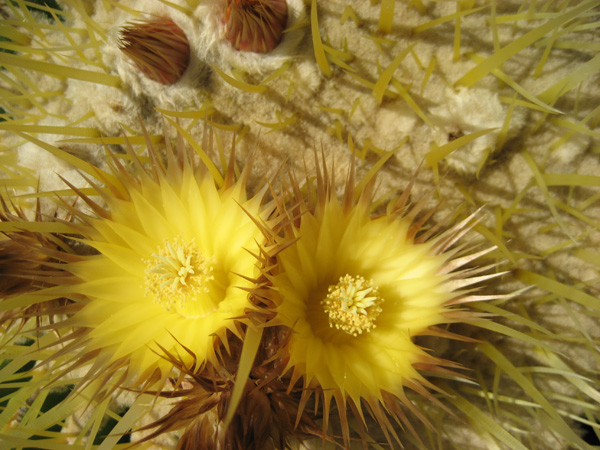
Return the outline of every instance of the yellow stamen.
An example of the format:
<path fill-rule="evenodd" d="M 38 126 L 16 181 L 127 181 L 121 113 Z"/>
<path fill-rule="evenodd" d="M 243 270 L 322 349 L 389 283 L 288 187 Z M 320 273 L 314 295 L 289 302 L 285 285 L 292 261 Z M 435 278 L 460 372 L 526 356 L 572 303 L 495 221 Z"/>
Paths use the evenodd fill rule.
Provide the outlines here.
<path fill-rule="evenodd" d="M 214 279 L 211 261 L 202 255 L 194 240 L 187 242 L 178 237 L 171 241 L 167 241 L 156 253 L 152 254 L 152 258 L 144 261 L 147 265 L 145 278 L 146 294 L 154 297 L 154 302 L 162 307 L 167 311 L 184 308 L 186 302 L 191 301 L 195 302 L 200 293 L 210 293 L 209 282 Z"/>
<path fill-rule="evenodd" d="M 381 304 L 383 300 L 379 295 L 378 288 L 374 285 L 372 280 L 366 280 L 360 276 L 354 277 L 348 274 L 341 277 L 336 285 L 329 286 L 327 297 L 321 301 L 324 311 L 328 314 L 330 327 L 334 327 L 354 336 L 371 331 L 375 326 L 374 321 L 382 311 Z"/>

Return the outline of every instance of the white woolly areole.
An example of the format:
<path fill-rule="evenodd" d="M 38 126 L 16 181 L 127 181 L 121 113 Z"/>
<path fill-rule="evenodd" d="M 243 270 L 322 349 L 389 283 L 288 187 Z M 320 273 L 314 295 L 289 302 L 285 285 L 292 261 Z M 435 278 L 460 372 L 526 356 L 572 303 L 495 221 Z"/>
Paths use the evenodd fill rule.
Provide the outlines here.
<path fill-rule="evenodd" d="M 444 94 L 444 101 L 430 110 L 432 120 L 439 127 L 436 136 L 436 144 L 441 145 L 445 144 L 451 139 L 479 131 L 492 129 L 494 130 L 478 138 L 447 157 L 446 162 L 451 168 L 464 175 L 474 175 L 484 159 L 488 154 L 492 154 L 499 150 L 497 142 L 500 131 L 504 124 L 508 108 L 501 103 L 497 92 L 480 88 L 462 88 L 457 91 L 447 88 Z M 521 115 L 513 115 L 510 126 L 514 129 L 522 126 L 525 116 Z"/>
<path fill-rule="evenodd" d="M 38 179 L 38 186 L 34 189 L 41 192 L 58 190 L 62 190 L 68 188 L 64 181 L 59 177 L 61 177 L 79 188 L 88 187 L 89 185 L 76 168 L 63 160 L 53 155 L 48 151 L 40 147 L 35 143 L 26 141 L 16 149 L 17 161 L 20 166 L 35 171 Z M 73 136 L 57 134 L 46 134 L 40 133 L 35 135 L 35 138 L 40 140 L 61 150 L 70 151 L 69 144 L 62 141 Z M 62 120 L 48 116 L 44 120 L 40 121 L 39 125 L 60 127 L 64 124 Z M 55 208 L 54 205 L 48 205 L 44 202 L 41 203 L 46 207 L 43 212 L 52 214 Z"/>

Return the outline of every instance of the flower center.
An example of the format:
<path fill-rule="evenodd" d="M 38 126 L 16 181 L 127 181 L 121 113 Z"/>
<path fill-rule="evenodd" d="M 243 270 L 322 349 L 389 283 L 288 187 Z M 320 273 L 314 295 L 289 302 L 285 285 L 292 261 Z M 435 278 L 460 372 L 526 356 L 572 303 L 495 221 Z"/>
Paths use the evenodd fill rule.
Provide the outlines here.
<path fill-rule="evenodd" d="M 144 261 L 146 265 L 145 278 L 146 294 L 154 296 L 154 302 L 168 311 L 185 309 L 189 301 L 196 302 L 199 295 L 210 293 L 209 284 L 214 278 L 210 259 L 205 258 L 198 248 L 194 240 L 187 242 L 178 237 L 170 241 L 166 241 L 164 246 L 160 247 L 157 253 L 152 254 L 152 258 Z"/>
<path fill-rule="evenodd" d="M 374 285 L 372 280 L 366 280 L 360 276 L 355 277 L 348 274 L 341 277 L 336 285 L 329 286 L 326 298 L 320 303 L 329 317 L 329 325 L 354 336 L 371 331 L 375 326 L 374 321 L 382 311 L 381 304 L 383 300 L 379 295 L 378 288 Z"/>

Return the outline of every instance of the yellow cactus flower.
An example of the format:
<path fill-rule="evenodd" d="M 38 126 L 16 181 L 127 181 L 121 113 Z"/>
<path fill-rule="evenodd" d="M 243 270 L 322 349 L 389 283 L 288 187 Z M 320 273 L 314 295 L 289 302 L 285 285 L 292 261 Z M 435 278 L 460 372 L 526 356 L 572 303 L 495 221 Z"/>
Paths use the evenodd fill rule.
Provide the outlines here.
<path fill-rule="evenodd" d="M 73 365 L 81 364 L 94 355 L 97 362 L 88 374 L 114 376 L 113 371 L 123 369 L 124 385 L 139 385 L 148 380 L 166 379 L 172 367 L 165 358 L 166 353 L 179 355 L 185 363 L 200 365 L 215 358 L 215 336 L 226 341 L 226 329 L 241 337 L 240 328 L 234 319 L 243 315 L 245 308 L 249 306 L 247 290 L 253 286 L 257 253 L 263 235 L 259 223 L 266 215 L 261 193 L 248 199 L 245 188 L 246 170 L 236 182 L 232 165 L 224 177 L 212 166 L 199 168 L 186 156 L 177 161 L 171 153 L 166 169 L 160 162 L 155 149 L 151 149 L 153 163 L 147 168 L 137 161 L 137 174 L 132 175 L 112 157 L 114 179 L 106 190 L 94 185 L 95 194 L 103 197 L 107 206 L 101 206 L 76 188 L 71 187 L 95 212 L 89 215 L 73 210 L 82 223 L 76 226 L 84 244 L 94 249 L 97 253 L 67 264 L 64 269 L 74 276 L 69 286 L 61 289 L 66 297 L 77 299 L 70 309 L 68 318 L 52 326 L 60 332 L 67 327 L 82 335 L 68 344 L 63 353 L 77 356 Z M 130 156 L 136 161 L 136 155 L 130 150 Z M 63 341 L 70 341 L 68 333 Z"/>
<path fill-rule="evenodd" d="M 444 371 L 459 365 L 433 357 L 413 340 L 418 335 L 445 335 L 438 325 L 473 318 L 473 313 L 451 309 L 452 305 L 485 298 L 465 294 L 459 289 L 498 275 L 471 276 L 486 268 L 470 268 L 457 273 L 457 269 L 471 262 L 491 249 L 468 255 L 450 249 L 459 236 L 472 226 L 473 216 L 436 237 L 420 232 L 425 220 L 415 220 L 423 206 L 421 202 L 408 209 L 408 190 L 396 204 L 389 204 L 387 213 L 373 217 L 370 188 L 358 194 L 354 191 L 353 176 L 348 180 L 343 200 L 339 201 L 326 174 L 318 173 L 316 189 L 309 181 L 308 199 L 299 194 L 301 188 L 292 188 L 288 196 L 289 221 L 276 258 L 278 264 L 275 273 L 267 276 L 272 284 L 272 298 L 276 315 L 271 324 L 292 329 L 288 345 L 291 386 L 303 378 L 305 400 L 315 392 L 320 393 L 326 423 L 333 397 L 339 411 L 346 445 L 350 436 L 345 412 L 349 403 L 356 414 L 366 404 L 371 415 L 381 423 L 385 433 L 396 434 L 385 416 L 388 412 L 411 428 L 407 418 L 398 408 L 396 400 L 412 407 L 406 399 L 405 389 L 409 388 L 435 401 L 429 390 L 436 388 L 420 373 L 421 369 Z"/>

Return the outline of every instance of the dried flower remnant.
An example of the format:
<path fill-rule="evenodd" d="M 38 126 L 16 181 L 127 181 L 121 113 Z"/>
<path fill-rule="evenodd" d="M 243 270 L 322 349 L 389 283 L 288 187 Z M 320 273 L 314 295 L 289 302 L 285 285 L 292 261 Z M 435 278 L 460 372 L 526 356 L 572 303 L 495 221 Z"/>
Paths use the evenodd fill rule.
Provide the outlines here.
<path fill-rule="evenodd" d="M 177 379 L 173 379 L 171 389 L 156 393 L 163 397 L 174 400 L 171 410 L 158 420 L 146 426 L 141 431 L 151 432 L 139 442 L 151 441 L 160 434 L 177 431 L 180 436 L 177 448 L 181 450 L 194 450 L 199 449 L 258 450 L 271 449 L 284 450 L 290 448 L 290 439 L 302 441 L 317 437 L 332 440 L 322 433 L 321 427 L 306 410 L 298 414 L 302 389 L 300 385 L 289 389 L 289 380 L 282 376 L 286 366 L 287 358 L 284 348 L 291 331 L 283 327 L 267 327 L 265 331 L 249 377 L 245 383 L 243 395 L 229 426 L 225 428 L 224 424 L 225 416 L 230 405 L 243 342 L 233 336 L 229 335 L 227 349 L 216 339 L 214 352 L 219 355 L 219 363 L 193 364 L 191 369 L 174 355 L 166 354 L 172 364 L 184 374 Z"/>
<path fill-rule="evenodd" d="M 226 38 L 237 50 L 258 53 L 266 53 L 276 47 L 282 39 L 282 35 L 287 23 L 288 11 L 286 0 L 228 0 L 224 19 Z"/>
<path fill-rule="evenodd" d="M 69 279 L 69 274 L 60 268 L 65 266 L 59 263 L 67 261 L 75 261 L 79 259 L 63 237 L 56 234 L 44 233 L 23 229 L 18 226 L 28 219 L 23 210 L 7 202 L 4 198 L 0 197 L 0 224 L 8 226 L 14 224 L 16 228 L 12 231 L 1 231 L 0 236 L 0 299 L 8 299 L 55 284 L 57 280 Z M 68 300 L 58 297 L 55 301 L 30 304 L 25 302 L 13 309 L 0 311 L 0 325 L 18 322 L 22 328 L 30 319 L 41 315 L 65 304 Z M 56 217 L 51 217 L 56 221 L 50 221 L 43 215 L 38 201 L 36 205 L 34 220 L 33 224 L 59 229 L 62 224 Z"/>
<path fill-rule="evenodd" d="M 121 29 L 119 47 L 135 64 L 143 73 L 151 79 L 165 85 L 173 84 L 179 80 L 189 65 L 190 55 L 190 47 L 187 37 L 178 25 L 168 18 L 159 18 L 150 20 L 130 23 Z"/>
<path fill-rule="evenodd" d="M 37 283 L 41 285 L 46 265 L 51 259 L 50 255 L 53 250 L 51 241 L 41 234 L 24 231 L 0 233 L 0 298 L 5 298 L 35 289 L 33 285 Z M 6 204 L 2 204 L 4 211 L 0 211 L 0 222 L 6 223 L 19 218 L 17 215 L 13 217 Z"/>

